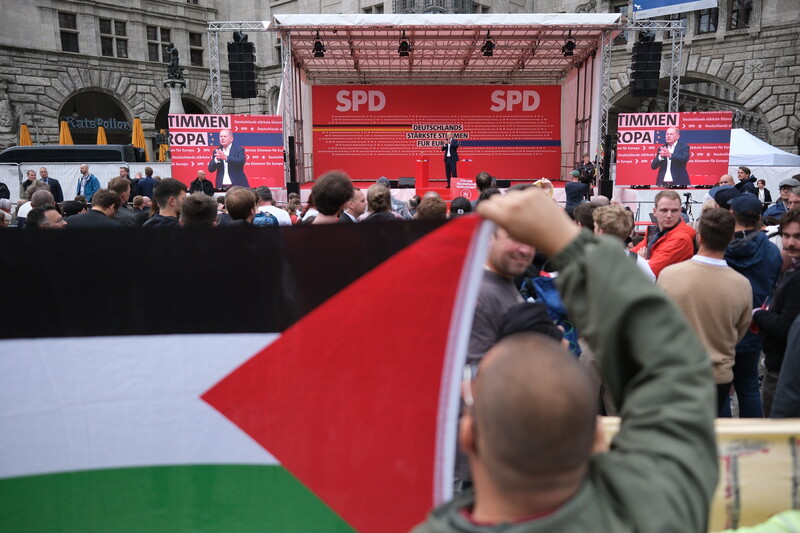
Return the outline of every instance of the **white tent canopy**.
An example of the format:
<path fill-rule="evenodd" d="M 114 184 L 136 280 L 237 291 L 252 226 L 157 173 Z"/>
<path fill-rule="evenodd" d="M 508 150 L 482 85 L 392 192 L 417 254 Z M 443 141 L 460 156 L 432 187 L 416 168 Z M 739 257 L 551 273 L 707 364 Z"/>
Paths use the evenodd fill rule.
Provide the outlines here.
<path fill-rule="evenodd" d="M 792 154 L 774 147 L 750 134 L 743 129 L 732 129 L 731 134 L 729 166 L 745 166 L 749 167 L 766 166 L 800 167 L 800 155 Z"/>

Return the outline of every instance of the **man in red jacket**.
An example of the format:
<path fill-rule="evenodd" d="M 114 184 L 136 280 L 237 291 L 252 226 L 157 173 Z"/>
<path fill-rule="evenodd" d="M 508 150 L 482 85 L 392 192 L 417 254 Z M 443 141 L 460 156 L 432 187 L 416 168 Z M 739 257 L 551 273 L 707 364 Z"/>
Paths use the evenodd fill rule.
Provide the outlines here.
<path fill-rule="evenodd" d="M 657 223 L 657 231 L 648 231 L 647 237 L 632 250 L 648 260 L 649 266 L 657 278 L 661 270 L 667 266 L 690 259 L 694 255 L 695 247 L 695 231 L 681 219 L 681 202 L 679 194 L 672 190 L 663 190 L 656 194 L 654 212 Z"/>

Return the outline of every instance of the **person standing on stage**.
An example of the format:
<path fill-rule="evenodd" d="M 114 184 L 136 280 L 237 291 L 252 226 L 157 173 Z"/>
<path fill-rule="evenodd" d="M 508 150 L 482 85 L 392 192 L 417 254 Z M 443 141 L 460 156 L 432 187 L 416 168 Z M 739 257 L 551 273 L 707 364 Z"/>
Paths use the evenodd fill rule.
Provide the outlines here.
<path fill-rule="evenodd" d="M 460 145 L 459 141 L 453 137 L 453 133 L 449 131 L 447 134 L 446 139 L 441 148 L 444 153 L 444 160 L 447 183 L 447 188 L 450 188 L 451 184 L 451 176 L 455 178 L 457 177 L 457 163 L 459 159 L 457 150 Z"/>

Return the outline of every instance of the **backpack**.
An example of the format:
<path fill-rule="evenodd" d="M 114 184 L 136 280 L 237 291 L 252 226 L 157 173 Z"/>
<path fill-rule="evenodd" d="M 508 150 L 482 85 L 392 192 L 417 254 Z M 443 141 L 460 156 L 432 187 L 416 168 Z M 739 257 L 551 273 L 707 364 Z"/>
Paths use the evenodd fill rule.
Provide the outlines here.
<path fill-rule="evenodd" d="M 278 221 L 276 217 L 270 213 L 264 212 L 258 212 L 255 216 L 252 223 L 255 226 L 263 227 L 268 226 L 277 226 L 279 225 Z"/>
<path fill-rule="evenodd" d="M 578 358 L 582 352 L 578 343 L 579 333 L 568 315 L 555 283 L 555 278 L 558 274 L 541 270 L 537 277 L 534 264 L 524 274 L 519 290 L 524 299 L 529 302 L 540 302 L 546 305 L 548 314 L 555 324 L 562 327 L 564 337 L 569 343 L 569 351 Z"/>

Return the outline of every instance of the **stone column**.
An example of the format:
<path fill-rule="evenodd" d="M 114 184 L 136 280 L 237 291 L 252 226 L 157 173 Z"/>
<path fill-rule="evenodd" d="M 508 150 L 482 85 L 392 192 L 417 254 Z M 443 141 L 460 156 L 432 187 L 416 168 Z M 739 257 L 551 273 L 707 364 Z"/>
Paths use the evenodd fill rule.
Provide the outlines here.
<path fill-rule="evenodd" d="M 182 92 L 186 85 L 186 81 L 184 80 L 168 79 L 164 81 L 164 87 L 169 87 L 170 97 L 170 101 L 169 114 L 184 114 L 185 112 L 182 102 Z"/>

